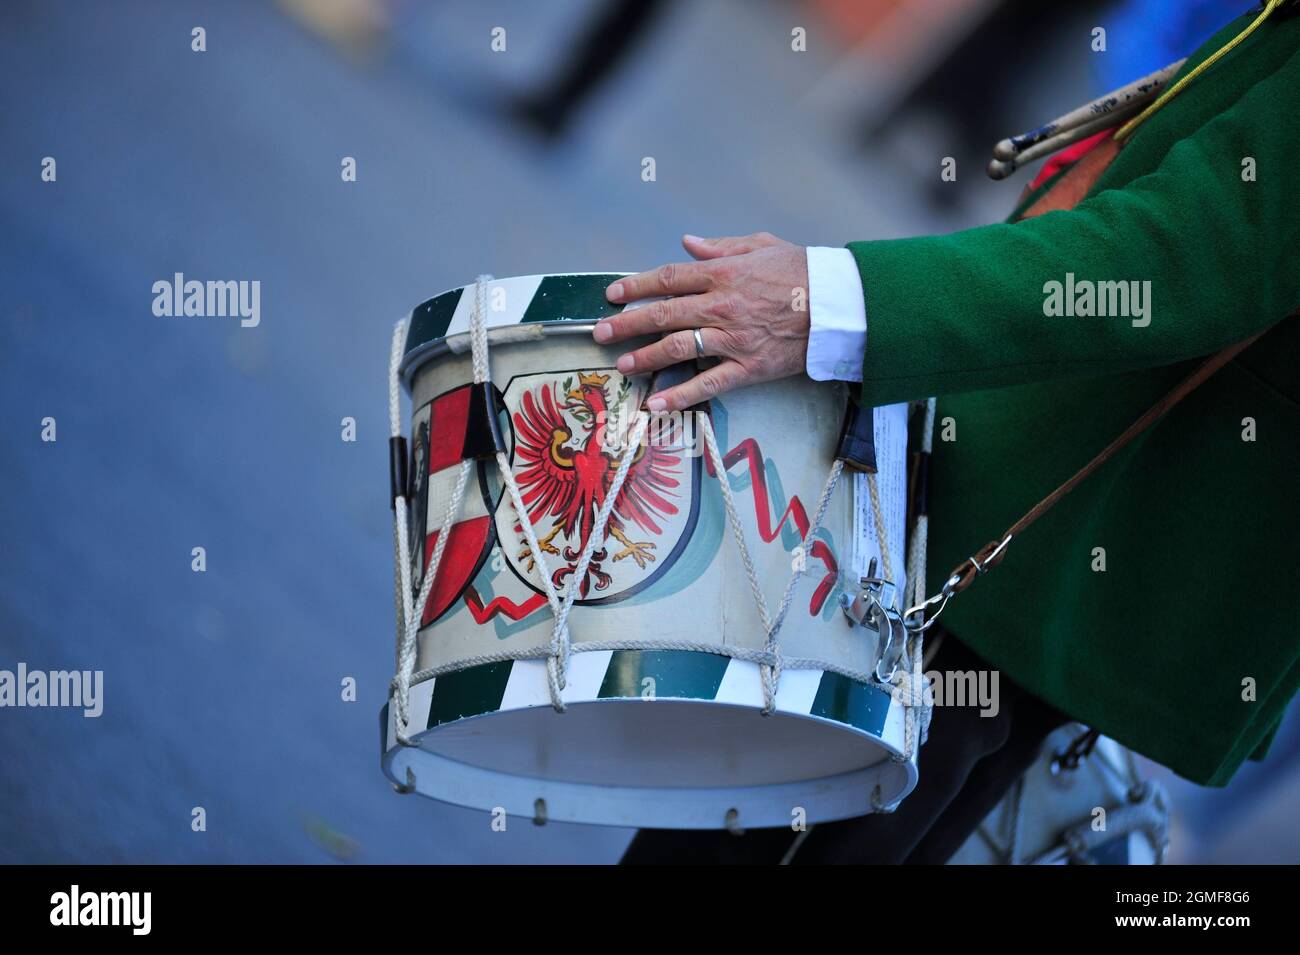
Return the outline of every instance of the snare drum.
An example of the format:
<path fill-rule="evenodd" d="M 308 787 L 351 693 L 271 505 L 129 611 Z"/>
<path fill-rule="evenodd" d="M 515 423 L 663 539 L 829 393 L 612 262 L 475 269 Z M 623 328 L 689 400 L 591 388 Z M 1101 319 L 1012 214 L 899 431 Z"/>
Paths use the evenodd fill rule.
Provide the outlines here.
<path fill-rule="evenodd" d="M 643 399 L 665 381 L 618 373 L 615 359 L 631 345 L 597 345 L 590 335 L 596 321 L 623 309 L 606 301 L 604 291 L 618 274 L 567 274 L 490 280 L 437 295 L 414 310 L 402 328 L 393 368 L 413 403 L 403 481 L 412 600 L 444 535 L 446 540 L 418 622 L 405 722 L 398 717 L 399 678 L 381 717 L 384 771 L 398 788 L 465 806 L 534 818 L 637 827 L 703 828 L 785 826 L 854 816 L 894 805 L 916 784 L 916 750 L 905 728 L 905 701 L 871 676 L 882 651 L 876 633 L 852 624 L 842 608 L 856 593 L 862 562 L 860 498 L 847 471 L 829 498 L 819 529 L 805 542 L 834 457 L 847 398 L 843 384 L 790 379 L 728 393 L 693 412 L 649 422 L 602 529 L 597 522 Z M 720 479 L 727 482 L 757 583 L 774 614 L 793 575 L 792 593 L 779 634 L 779 672 L 772 672 L 770 646 L 741 549 L 735 544 Z M 572 595 L 565 648 L 558 650 L 545 573 L 556 596 Z M 476 384 L 471 324 L 482 321 L 490 385 Z M 725 473 L 717 475 L 701 437 L 700 415 L 708 415 Z M 526 512 L 517 511 L 494 452 L 502 449 Z M 903 573 L 902 513 L 891 557 Z M 523 531 L 528 521 L 546 565 L 543 572 Z M 879 466 L 902 475 L 903 450 Z M 764 696 L 764 661 L 776 693 Z M 584 573 L 579 559 L 588 543 L 592 553 Z"/>
<path fill-rule="evenodd" d="M 1083 864 L 1146 865 L 1163 863 L 1170 836 L 1170 803 L 1164 788 L 1155 780 L 1142 778 L 1135 755 L 1107 737 L 1100 737 L 1080 756 L 1079 743 L 1086 738 L 1087 727 L 1071 722 L 1048 735 L 1034 763 L 950 860 L 948 864 Z"/>

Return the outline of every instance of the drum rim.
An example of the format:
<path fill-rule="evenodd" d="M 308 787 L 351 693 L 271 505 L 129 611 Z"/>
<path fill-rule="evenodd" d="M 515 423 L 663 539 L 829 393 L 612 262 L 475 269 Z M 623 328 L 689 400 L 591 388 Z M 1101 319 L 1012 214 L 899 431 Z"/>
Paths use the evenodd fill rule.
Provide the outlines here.
<path fill-rule="evenodd" d="M 876 763 L 843 773 L 787 782 L 732 787 L 626 786 L 545 779 L 480 767 L 417 746 L 405 746 L 394 741 L 381 754 L 381 770 L 399 790 L 408 783 L 404 771 L 409 767 L 414 775 L 414 792 L 437 801 L 483 811 L 504 810 L 508 815 L 526 818 L 535 814 L 535 799 L 545 799 L 548 820 L 603 826 L 697 829 L 724 829 L 727 809 L 738 809 L 740 825 L 758 828 L 790 825 L 792 805 L 804 808 L 809 825 L 865 815 L 880 808 L 872 803 L 874 786 L 892 777 L 887 806 L 898 805 L 913 789 L 919 777 L 915 752 L 910 760 L 898 760 L 898 748 L 880 736 L 817 714 L 782 711 L 781 716 L 814 722 L 875 743 L 884 755 Z M 734 707 L 753 711 L 755 719 L 760 719 L 758 708 L 739 703 L 665 697 L 660 703 Z M 628 703 L 628 698 L 573 701 L 570 706 Z M 390 704 L 381 709 L 381 726 L 388 744 Z M 439 726 L 411 735 L 416 744 L 438 732 Z M 492 711 L 456 721 L 483 720 L 503 711 Z"/>
<path fill-rule="evenodd" d="M 399 367 L 399 374 L 406 390 L 410 393 L 415 376 L 427 363 L 452 352 L 449 341 L 467 338 L 467 332 L 432 339 L 416 347 L 405 355 Z M 539 329 L 542 335 L 561 335 L 583 333 L 590 334 L 598 320 L 573 320 L 541 321 L 528 324 Z M 489 339 L 506 337 L 508 330 L 519 326 L 502 326 L 488 330 Z M 517 343 L 512 341 L 494 343 L 494 348 Z"/>
<path fill-rule="evenodd" d="M 416 792 L 436 800 L 483 810 L 503 808 L 512 815 L 528 816 L 537 797 L 551 801 L 551 819 L 600 825 L 641 825 L 674 828 L 721 828 L 724 812 L 739 801 L 744 823 L 753 826 L 789 825 L 791 805 L 804 806 L 810 823 L 870 813 L 873 782 L 888 783 L 880 796 L 886 804 L 897 804 L 911 791 L 917 780 L 916 753 L 903 762 L 905 714 L 887 687 L 851 682 L 885 694 L 887 709 L 879 725 L 872 729 L 806 708 L 796 699 L 778 703 L 779 715 L 826 726 L 878 747 L 885 757 L 872 764 L 841 773 L 781 782 L 728 787 L 643 787 L 547 779 L 468 763 L 419 747 L 404 746 L 396 740 L 392 698 L 380 711 L 382 770 L 396 786 L 405 783 L 404 769 L 415 760 Z M 656 703 L 736 708 L 761 719 L 761 695 L 755 685 L 741 695 L 715 696 L 662 695 Z M 505 706 L 503 700 L 483 710 L 412 733 L 413 742 L 428 740 L 444 728 L 488 721 L 493 716 L 530 710 L 549 715 L 548 702 Z M 575 683 L 576 697 L 566 699 L 566 705 L 584 707 L 594 703 L 656 705 L 625 694 L 601 697 Z M 422 712 L 432 701 L 432 689 L 427 689 L 428 702 L 411 701 L 417 725 L 428 721 Z M 757 684 L 757 665 L 732 659 L 728 664 L 751 670 Z M 823 678 L 835 672 L 811 668 L 819 687 Z M 540 671 L 526 674 L 529 680 L 545 678 Z M 685 650 L 687 658 L 710 656 Z M 412 686 L 415 692 L 437 679 Z M 901 777 L 883 767 L 898 767 Z"/>
<path fill-rule="evenodd" d="M 449 352 L 448 340 L 463 337 L 466 333 L 446 334 L 426 336 L 413 344 L 411 336 L 415 328 L 416 315 L 420 310 L 432 307 L 438 301 L 454 294 L 459 297 L 468 289 L 473 289 L 475 282 L 447 289 L 421 302 L 407 314 L 408 332 L 403 347 L 403 355 L 398 367 L 400 377 L 409 393 L 415 374 L 424 364 Z M 624 310 L 622 306 L 609 303 L 601 296 L 600 303 L 605 306 L 601 315 L 594 318 L 550 319 L 495 326 L 488 329 L 489 336 L 501 329 L 515 327 L 519 324 L 535 325 L 544 330 L 541 334 L 581 332 L 589 332 L 600 319 Z M 492 282 L 505 282 L 538 280 L 539 289 L 543 280 L 598 276 L 612 281 L 633 273 L 612 271 L 591 271 L 587 272 L 570 272 L 542 273 L 494 278 Z"/>

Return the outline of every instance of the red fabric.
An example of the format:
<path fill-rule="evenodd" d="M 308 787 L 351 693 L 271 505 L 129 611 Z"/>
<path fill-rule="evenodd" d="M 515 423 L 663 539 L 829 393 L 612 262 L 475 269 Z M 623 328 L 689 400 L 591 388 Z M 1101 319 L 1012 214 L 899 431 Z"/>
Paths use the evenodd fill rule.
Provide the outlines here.
<path fill-rule="evenodd" d="M 1030 185 L 1031 190 L 1036 189 L 1063 168 L 1076 162 L 1086 154 L 1101 143 L 1104 139 L 1113 134 L 1112 130 L 1108 129 L 1082 140 L 1053 155 L 1046 163 Z"/>

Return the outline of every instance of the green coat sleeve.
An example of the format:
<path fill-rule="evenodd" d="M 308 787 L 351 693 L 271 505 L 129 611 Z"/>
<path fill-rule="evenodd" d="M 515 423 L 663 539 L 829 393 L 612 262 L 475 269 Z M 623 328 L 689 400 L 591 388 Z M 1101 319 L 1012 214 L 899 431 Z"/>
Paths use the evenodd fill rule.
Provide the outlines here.
<path fill-rule="evenodd" d="M 1300 140 L 1300 52 L 1179 141 L 1145 172 L 1122 187 L 1103 188 L 1074 208 L 1015 223 L 996 224 L 948 235 L 849 244 L 860 270 L 866 303 L 868 339 L 863 368 L 862 403 L 867 406 L 1071 376 L 1101 375 L 1172 363 L 1209 353 L 1268 327 L 1295 308 L 1300 297 L 1300 188 L 1295 179 Z M 1044 313 L 1048 282 L 1066 283 L 1068 272 L 1078 281 L 1150 281 L 1149 324 L 1141 328 L 1125 317 L 1050 317 Z M 1255 161 L 1255 181 L 1243 181 L 1243 159 Z"/>

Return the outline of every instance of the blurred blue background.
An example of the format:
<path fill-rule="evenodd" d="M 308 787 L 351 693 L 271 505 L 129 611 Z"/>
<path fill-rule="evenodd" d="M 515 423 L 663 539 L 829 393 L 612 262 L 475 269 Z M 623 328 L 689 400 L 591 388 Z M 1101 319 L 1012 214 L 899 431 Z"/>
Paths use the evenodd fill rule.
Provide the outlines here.
<path fill-rule="evenodd" d="M 1178 57 L 1248 3 L 1045 4 L 988 0 L 707 0 L 629 4 L 592 0 L 437 3 L 420 0 L 332 0 L 90 3 L 9 0 L 0 6 L 0 395 L 4 448 L 0 458 L 0 668 L 104 669 L 105 715 L 85 720 L 77 710 L 0 709 L 0 862 L 615 861 L 631 832 L 512 821 L 505 834 L 490 831 L 487 815 L 394 794 L 379 771 L 377 717 L 392 670 L 391 528 L 386 485 L 385 371 L 391 323 L 417 302 L 478 275 L 642 269 L 680 256 L 679 234 L 739 234 L 764 229 L 807 245 L 958 229 L 1004 217 L 1032 172 L 993 184 L 982 173 L 992 143 Z M 1227 790 L 1201 790 L 1152 767 L 1174 791 L 1174 861 L 1297 861 L 1300 727 L 1292 714 L 1266 764 L 1248 766 Z M 261 281 L 261 324 L 154 317 L 151 285 L 178 272 L 192 278 Z M 1090 52 L 1092 26 L 1108 27 L 1108 52 Z M 958 182 L 939 182 L 943 156 L 958 159 Z M 190 571 L 194 546 L 207 548 L 207 573 Z M 494 26 L 507 28 L 507 52 L 489 50 Z M 57 418 L 57 443 L 39 440 L 44 417 Z M 339 439 L 345 415 L 359 422 L 355 444 Z M 642 157 L 656 157 L 657 182 L 641 181 Z M 340 161 L 355 157 L 359 180 L 342 182 Z M 791 51 L 791 29 L 807 29 L 807 52 Z M 194 806 L 206 808 L 207 832 L 190 831 Z M 358 702 L 341 701 L 343 678 L 357 679 Z M 57 182 L 40 181 L 45 156 L 57 159 Z M 191 51 L 192 28 L 205 28 L 207 52 Z"/>

